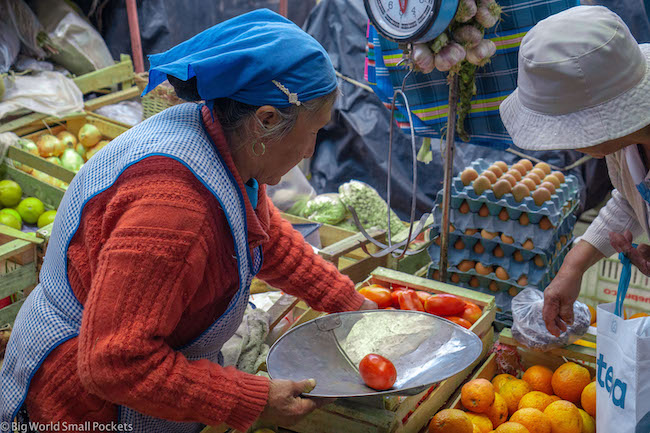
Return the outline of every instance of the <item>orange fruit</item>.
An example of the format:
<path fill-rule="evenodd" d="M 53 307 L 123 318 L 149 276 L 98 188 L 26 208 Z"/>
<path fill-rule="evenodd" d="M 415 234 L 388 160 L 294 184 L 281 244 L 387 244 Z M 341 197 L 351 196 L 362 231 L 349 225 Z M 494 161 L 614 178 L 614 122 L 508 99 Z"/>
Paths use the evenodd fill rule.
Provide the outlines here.
<path fill-rule="evenodd" d="M 499 393 L 495 393 L 495 399 L 493 404 L 488 408 L 484 414 L 489 418 L 492 423 L 494 429 L 508 420 L 508 409 L 507 404 L 503 397 Z"/>
<path fill-rule="evenodd" d="M 581 405 L 584 410 L 592 417 L 596 417 L 596 382 L 591 381 L 584 389 L 581 395 Z"/>
<path fill-rule="evenodd" d="M 596 309 L 590 305 L 587 305 L 590 312 L 591 318 L 590 324 L 592 324 L 596 323 L 597 317 Z"/>
<path fill-rule="evenodd" d="M 493 433 L 531 433 L 526 427 L 519 423 L 515 422 L 511 422 L 509 421 L 499 426 Z"/>
<path fill-rule="evenodd" d="M 494 401 L 495 395 L 494 388 L 491 382 L 485 379 L 474 379 L 464 385 L 461 389 L 461 401 L 464 407 L 469 410 L 476 413 L 484 413 Z"/>
<path fill-rule="evenodd" d="M 527 394 L 532 391 L 530 385 L 526 382 L 520 379 L 516 379 L 507 382 L 503 385 L 499 393 L 500 393 L 506 402 L 510 416 L 517 411 L 520 400 Z"/>
<path fill-rule="evenodd" d="M 477 425 L 473 424 L 473 433 L 482 433 Z"/>
<path fill-rule="evenodd" d="M 552 430 L 550 421 L 546 415 L 540 410 L 532 408 L 525 408 L 519 410 L 512 415 L 510 421 L 519 423 L 528 429 L 530 433 L 551 433 Z"/>
<path fill-rule="evenodd" d="M 553 389 L 551 383 L 553 375 L 553 371 L 546 367 L 539 365 L 535 365 L 526 370 L 522 377 L 522 379 L 528 383 L 533 390 L 542 392 L 548 395 L 553 394 Z"/>
<path fill-rule="evenodd" d="M 553 373 L 552 380 L 552 387 L 555 394 L 565 400 L 578 404 L 583 390 L 591 381 L 591 375 L 587 369 L 573 362 L 567 362 L 561 366 Z"/>
<path fill-rule="evenodd" d="M 544 413 L 550 419 L 552 427 L 552 433 L 582 433 L 583 422 L 579 410 L 573 403 L 564 400 L 560 400 L 550 404 L 545 410 Z"/>
<path fill-rule="evenodd" d="M 581 409 L 579 409 L 580 414 L 582 418 L 583 423 L 582 432 L 580 433 L 595 433 L 596 431 L 596 427 L 594 418 L 588 414 L 588 413 Z"/>
<path fill-rule="evenodd" d="M 499 374 L 492 379 L 492 383 L 494 387 L 494 391 L 498 393 L 501 387 L 507 381 L 512 380 L 517 378 L 509 374 Z"/>
<path fill-rule="evenodd" d="M 519 410 L 525 408 L 532 408 L 537 409 L 543 412 L 546 407 L 555 400 L 550 396 L 540 391 L 533 391 L 523 396 L 520 401 L 518 407 Z"/>
<path fill-rule="evenodd" d="M 474 433 L 474 428 L 472 423 L 463 411 L 456 409 L 444 409 L 436 414 L 431 421 L 428 429 L 429 433 Z"/>
<path fill-rule="evenodd" d="M 562 400 L 559 396 L 555 395 L 550 395 L 549 398 L 551 399 L 551 403 L 553 402 Z"/>
<path fill-rule="evenodd" d="M 642 312 L 638 313 L 636 313 L 630 316 L 628 319 L 633 319 L 642 317 L 646 317 L 650 316 L 650 314 Z"/>
<path fill-rule="evenodd" d="M 469 412 L 465 413 L 475 427 L 478 427 L 479 433 L 488 433 L 492 432 L 493 428 L 493 424 L 489 418 L 483 414 L 478 414 Z"/>

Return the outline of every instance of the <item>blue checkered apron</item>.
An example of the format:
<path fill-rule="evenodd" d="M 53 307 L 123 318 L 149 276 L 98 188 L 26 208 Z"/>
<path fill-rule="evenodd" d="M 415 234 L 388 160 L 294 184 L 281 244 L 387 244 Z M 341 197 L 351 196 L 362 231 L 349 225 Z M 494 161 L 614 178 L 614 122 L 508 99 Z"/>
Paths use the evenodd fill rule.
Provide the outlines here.
<path fill-rule="evenodd" d="M 218 200 L 225 214 L 233 236 L 239 276 L 239 289 L 224 314 L 195 340 L 177 349 L 190 360 L 207 359 L 221 364 L 220 348 L 238 329 L 249 299 L 249 288 L 252 278 L 260 269 L 262 262 L 261 249 L 255 249 L 252 254 L 248 245 L 246 215 L 243 196 L 233 176 L 216 150 L 201 121 L 200 105 L 183 104 L 164 111 L 124 133 L 95 155 L 79 172 L 70 185 L 60 205 L 40 276 L 40 283 L 26 300 L 16 319 L 0 375 L 0 422 L 12 422 L 25 400 L 31 379 L 47 355 L 60 344 L 78 335 L 84 309 L 74 295 L 67 278 L 67 248 L 79 225 L 84 205 L 93 197 L 109 188 L 126 168 L 147 157 L 160 155 L 172 158 L 184 164 Z M 198 423 L 174 422 L 149 417 L 126 407 L 119 407 L 119 421 L 131 424 L 134 432 L 200 432 L 204 426 Z"/>

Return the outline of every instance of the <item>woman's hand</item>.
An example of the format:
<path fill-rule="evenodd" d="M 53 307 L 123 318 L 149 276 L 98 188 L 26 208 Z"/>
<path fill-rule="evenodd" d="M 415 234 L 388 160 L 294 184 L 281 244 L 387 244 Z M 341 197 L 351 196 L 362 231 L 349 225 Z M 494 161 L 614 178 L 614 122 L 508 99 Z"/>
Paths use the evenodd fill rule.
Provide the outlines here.
<path fill-rule="evenodd" d="M 318 400 L 300 397 L 302 393 L 310 393 L 315 387 L 317 382 L 313 379 L 310 379 L 297 382 L 286 380 L 271 380 L 267 405 L 260 416 L 261 420 L 277 425 L 292 425 L 321 405 Z"/>
<path fill-rule="evenodd" d="M 368 299 L 365 299 L 361 306 L 360 305 L 359 311 L 366 310 L 374 310 L 378 309 L 378 307 L 377 303 Z"/>
<path fill-rule="evenodd" d="M 650 276 L 650 245 L 645 244 L 641 244 L 636 248 L 632 245 L 633 239 L 632 232 L 628 231 L 622 235 L 614 232 L 609 233 L 610 242 L 617 252 L 626 254 L 630 260 L 632 264 L 636 266 L 645 276 Z"/>

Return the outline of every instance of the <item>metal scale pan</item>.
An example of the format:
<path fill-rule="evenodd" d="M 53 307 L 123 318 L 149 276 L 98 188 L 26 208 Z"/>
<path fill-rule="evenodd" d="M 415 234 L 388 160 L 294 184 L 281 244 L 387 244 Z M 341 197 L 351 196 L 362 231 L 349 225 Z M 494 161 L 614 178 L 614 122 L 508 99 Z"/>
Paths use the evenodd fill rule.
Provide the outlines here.
<path fill-rule="evenodd" d="M 394 394 L 414 395 L 470 366 L 481 354 L 482 342 L 474 333 L 445 319 L 422 312 L 395 310 L 374 310 L 330 314 L 298 326 L 280 338 L 270 349 L 267 359 L 267 371 L 272 379 L 287 379 L 297 381 L 312 378 L 316 379 L 317 385 L 309 395 L 315 397 L 359 397 Z M 358 371 L 358 365 L 361 359 L 370 352 L 381 355 L 392 361 L 397 371 L 397 379 L 392 389 L 384 391 L 377 391 L 365 385 Z"/>

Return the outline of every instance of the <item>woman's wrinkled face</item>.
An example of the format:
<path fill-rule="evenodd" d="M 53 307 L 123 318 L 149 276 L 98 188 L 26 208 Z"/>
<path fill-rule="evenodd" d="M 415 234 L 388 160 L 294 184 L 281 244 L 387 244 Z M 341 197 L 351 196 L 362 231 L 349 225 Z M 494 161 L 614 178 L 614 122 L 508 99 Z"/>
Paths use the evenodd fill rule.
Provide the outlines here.
<path fill-rule="evenodd" d="M 301 111 L 294 126 L 290 132 L 281 139 L 277 141 L 265 143 L 265 151 L 263 155 L 255 156 L 257 160 L 255 177 L 260 184 L 276 185 L 284 175 L 304 159 L 309 158 L 314 154 L 317 132 L 331 120 L 331 105 L 327 105 L 317 112 L 311 112 Z M 265 106 L 259 109 L 257 114 L 263 124 L 268 125 L 280 120 L 279 116 L 273 107 Z M 255 150 L 259 154 L 262 147 L 258 145 Z"/>

